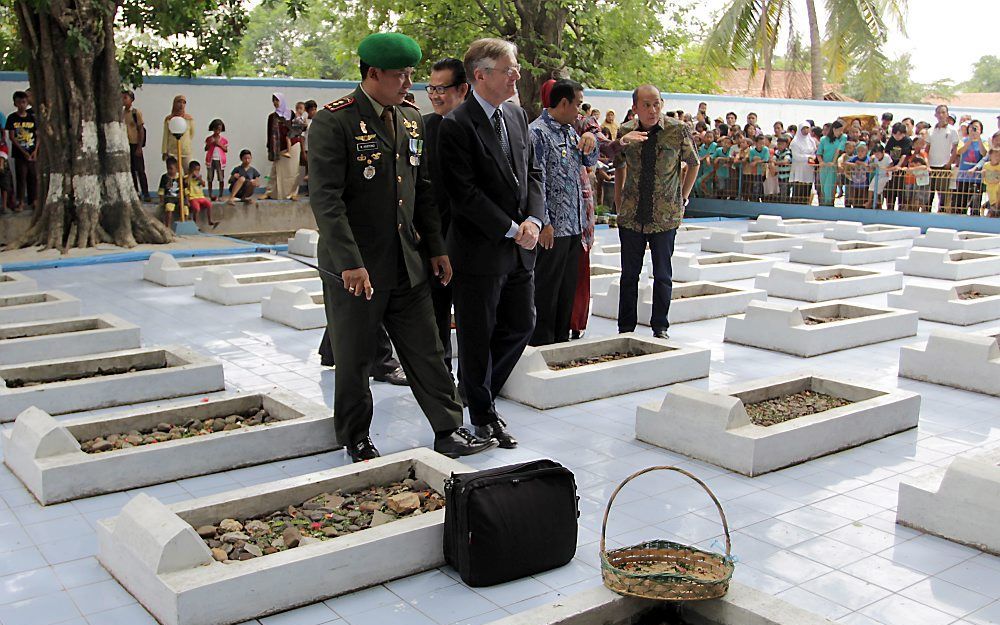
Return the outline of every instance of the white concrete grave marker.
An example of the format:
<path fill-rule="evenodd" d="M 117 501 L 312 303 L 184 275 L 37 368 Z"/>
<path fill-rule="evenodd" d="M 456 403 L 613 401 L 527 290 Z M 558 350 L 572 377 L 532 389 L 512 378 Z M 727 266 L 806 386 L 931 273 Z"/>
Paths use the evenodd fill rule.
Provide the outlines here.
<path fill-rule="evenodd" d="M 274 286 L 269 296 L 264 297 L 261 301 L 261 317 L 301 330 L 308 330 L 326 326 L 326 317 L 324 305 L 324 296 L 322 290 L 309 291 L 301 287 L 285 285 Z"/>
<path fill-rule="evenodd" d="M 200 277 L 205 270 L 214 267 L 221 267 L 236 275 L 294 269 L 302 266 L 290 259 L 268 254 L 248 254 L 178 259 L 168 253 L 154 252 L 143 266 L 143 279 L 167 287 L 192 285 Z"/>
<path fill-rule="evenodd" d="M 863 306 L 839 300 L 825 303 L 802 305 L 797 307 L 771 302 L 751 302 L 745 314 L 727 317 L 724 341 L 807 357 L 916 335 L 918 319 L 916 311 Z"/>
<path fill-rule="evenodd" d="M 709 282 L 690 282 L 673 284 L 671 303 L 668 314 L 668 321 L 672 324 L 717 318 L 743 312 L 751 301 L 766 299 L 766 293 L 759 289 L 747 289 Z M 609 319 L 617 319 L 620 293 L 620 282 L 614 281 L 606 294 L 592 294 L 592 314 Z M 637 306 L 639 324 L 648 326 L 652 310 L 653 287 L 651 282 L 640 281 L 639 294 Z"/>
<path fill-rule="evenodd" d="M 323 287 L 317 270 L 305 268 L 284 271 L 234 276 L 228 269 L 219 267 L 205 270 L 195 283 L 195 296 L 210 301 L 224 305 L 233 305 L 258 303 L 273 290 L 275 286 L 284 285 L 304 288 L 308 290 L 316 290 Z"/>
<path fill-rule="evenodd" d="M 32 322 L 0 325 L 0 365 L 8 365 L 135 348 L 140 347 L 140 328 L 115 316 L 106 314 Z"/>
<path fill-rule="evenodd" d="M 714 230 L 709 237 L 703 240 L 701 244 L 701 250 L 707 252 L 727 252 L 758 255 L 787 252 L 795 246 L 800 244 L 804 239 L 799 236 L 774 232 L 757 232 L 743 233 L 732 230 Z"/>
<path fill-rule="evenodd" d="M 319 234 L 317 231 L 308 229 L 300 229 L 295 232 L 294 237 L 288 239 L 288 253 L 313 258 L 317 257 L 317 250 L 319 238 Z"/>
<path fill-rule="evenodd" d="M 44 291 L 5 296 L 0 296 L 0 324 L 23 323 L 47 319 L 74 317 L 80 315 L 81 309 L 81 304 L 80 300 L 61 291 Z"/>
<path fill-rule="evenodd" d="M 713 228 L 685 223 L 678 227 L 675 237 L 675 245 L 685 245 L 700 244 L 701 241 L 709 236 L 714 229 Z"/>
<path fill-rule="evenodd" d="M 843 265 L 820 268 L 813 268 L 800 265 L 786 264 L 778 264 L 773 267 L 769 274 L 761 274 L 756 277 L 755 287 L 766 289 L 768 296 L 812 302 L 817 302 L 848 298 L 900 289 L 903 285 L 903 275 L 899 272 L 882 272 Z"/>
<path fill-rule="evenodd" d="M 796 247 L 791 249 L 789 256 L 791 262 L 816 265 L 850 265 L 869 264 L 890 261 L 902 256 L 907 250 L 902 246 L 860 241 L 840 241 L 825 239 L 813 239 L 804 241 L 801 247 Z"/>
<path fill-rule="evenodd" d="M 896 261 L 896 269 L 907 275 L 957 281 L 997 275 L 1000 274 L 1000 253 L 973 251 L 952 251 L 943 249 L 914 247 L 910 250 L 909 255 Z"/>
<path fill-rule="evenodd" d="M 37 284 L 36 280 L 29 278 L 22 273 L 6 273 L 0 270 L 0 297 L 27 293 L 37 291 Z"/>
<path fill-rule="evenodd" d="M 602 265 L 590 264 L 590 288 L 592 296 L 597 293 L 606 293 L 612 282 L 619 279 L 621 275 L 621 268 L 608 265 Z"/>
<path fill-rule="evenodd" d="M 411 516 L 335 538 L 314 542 L 244 561 L 217 563 L 195 529 L 228 518 L 246 518 L 293 506 L 324 493 L 352 493 L 370 486 L 402 481 L 412 473 L 440 493 L 444 493 L 444 482 L 452 474 L 471 471 L 467 466 L 426 449 L 414 449 L 364 462 L 167 505 L 145 495 L 139 495 L 123 507 L 119 516 L 97 522 L 98 560 L 162 625 L 226 625 L 279 612 L 442 566 L 444 509 Z"/>
<path fill-rule="evenodd" d="M 919 236 L 921 232 L 919 227 L 911 226 L 901 226 L 885 224 L 865 224 L 853 221 L 837 221 L 825 230 L 825 238 L 844 241 L 882 242 L 897 240 L 914 239 Z"/>
<path fill-rule="evenodd" d="M 831 223 L 823 220 L 797 218 L 785 219 L 780 216 L 763 214 L 748 222 L 748 231 L 753 232 L 773 232 L 797 235 L 822 233 Z"/>
<path fill-rule="evenodd" d="M 103 353 L 0 367 L 0 422 L 12 421 L 23 411 L 33 406 L 54 415 L 224 390 L 222 364 L 181 346 L 163 346 Z"/>
<path fill-rule="evenodd" d="M 980 333 L 966 333 L 943 330 L 932 331 L 925 346 L 915 345 L 902 347 L 900 351 L 899 376 L 986 394 L 1000 396 L 1000 327 Z"/>
<path fill-rule="evenodd" d="M 602 244 L 596 241 L 590 251 L 590 261 L 591 265 L 601 265 L 613 267 L 621 269 L 621 244 Z"/>
<path fill-rule="evenodd" d="M 759 475 L 862 444 L 917 426 L 920 406 L 920 396 L 911 392 L 876 388 L 840 378 L 802 373 L 753 380 L 709 391 L 682 384 L 671 387 L 662 402 L 638 406 L 636 417 L 636 437 L 640 440 L 750 476 Z M 805 390 L 852 402 L 770 425 L 757 425 L 749 418 L 746 406 L 804 392 Z"/>
<path fill-rule="evenodd" d="M 129 410 L 106 415 L 58 421 L 34 406 L 19 415 L 13 428 L 0 434 L 5 462 L 43 505 L 160 483 L 288 458 L 324 452 L 338 448 L 332 414 L 326 407 L 285 391 L 276 391 L 266 394 L 249 394 L 190 401 L 136 411 Z M 160 429 L 154 443 L 128 443 L 128 447 L 88 453 L 82 450 L 81 442 L 112 438 L 127 439 L 129 431 L 145 431 L 165 425 L 177 427 L 193 421 L 223 420 L 232 415 L 244 416 L 263 410 L 275 421 L 211 433 L 174 439 Z M 132 440 L 149 440 L 151 436 L 132 436 Z"/>
<path fill-rule="evenodd" d="M 958 231 L 953 229 L 933 228 L 928 228 L 926 234 L 914 240 L 914 247 L 939 248 L 949 250 L 957 250 L 978 251 L 995 249 L 1000 248 L 1000 234 L 966 231 Z"/>
<path fill-rule="evenodd" d="M 699 257 L 692 253 L 674 252 L 671 260 L 673 279 L 680 282 L 722 282 L 752 278 L 758 273 L 769 270 L 777 259 L 745 254 L 728 253 L 707 255 Z"/>
<path fill-rule="evenodd" d="M 588 339 L 540 347 L 527 347 L 501 392 L 502 396 L 536 408 L 545 409 L 609 397 L 708 376 L 711 350 L 693 348 L 670 341 L 629 333 L 608 337 Z"/>
<path fill-rule="evenodd" d="M 921 319 L 963 326 L 976 324 L 1000 318 L 1000 286 L 973 282 L 941 287 L 940 286 L 907 284 L 901 293 L 889 293 L 888 304 L 894 307 L 908 309 L 917 311 Z"/>
<path fill-rule="evenodd" d="M 984 450 L 975 450 L 956 456 L 946 468 L 935 468 L 918 475 L 905 476 L 899 485 L 897 512 L 897 523 L 926 532 L 1000 556 L 1000 486 L 1000 446 Z"/>

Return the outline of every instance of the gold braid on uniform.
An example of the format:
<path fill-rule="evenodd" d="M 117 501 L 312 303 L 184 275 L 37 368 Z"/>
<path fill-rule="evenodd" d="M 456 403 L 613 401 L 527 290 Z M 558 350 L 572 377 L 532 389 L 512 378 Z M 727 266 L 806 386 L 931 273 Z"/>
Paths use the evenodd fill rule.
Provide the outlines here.
<path fill-rule="evenodd" d="M 351 96 L 345 96 L 336 100 L 335 100 L 324 105 L 324 108 L 332 112 L 340 110 L 349 106 L 354 103 L 355 99 Z"/>

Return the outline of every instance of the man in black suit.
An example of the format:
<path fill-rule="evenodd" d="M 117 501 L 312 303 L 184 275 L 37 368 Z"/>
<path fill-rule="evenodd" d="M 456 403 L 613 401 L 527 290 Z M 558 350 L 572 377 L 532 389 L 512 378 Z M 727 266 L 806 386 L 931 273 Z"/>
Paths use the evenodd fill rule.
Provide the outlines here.
<path fill-rule="evenodd" d="M 438 142 L 442 118 L 459 106 L 468 96 L 470 88 L 463 62 L 454 58 L 444 58 L 433 65 L 426 91 L 434 111 L 424 116 L 424 133 L 429 174 L 441 219 L 441 229 L 443 236 L 447 237 L 451 218 L 451 200 L 446 190 L 448 182 L 442 166 L 442 156 Z M 450 371 L 452 367 L 451 337 L 453 292 L 451 284 L 441 284 L 439 280 L 431 280 L 432 285 L 431 294 L 437 328 L 444 350 L 446 365 Z"/>
<path fill-rule="evenodd" d="M 453 279 L 458 339 L 460 375 L 476 436 L 495 438 L 501 447 L 512 448 L 517 444 L 495 409 L 495 399 L 529 341 L 534 327 L 533 274 L 536 244 L 544 215 L 541 172 L 536 163 L 525 111 L 506 101 L 515 95 L 519 71 L 516 46 L 501 39 L 481 39 L 472 43 L 464 58 L 466 72 L 473 85 L 473 95 L 442 120 L 439 132 L 439 151 L 448 160 L 449 182 L 446 189 L 451 199 L 451 223 L 447 239 L 449 256 L 456 272 Z"/>

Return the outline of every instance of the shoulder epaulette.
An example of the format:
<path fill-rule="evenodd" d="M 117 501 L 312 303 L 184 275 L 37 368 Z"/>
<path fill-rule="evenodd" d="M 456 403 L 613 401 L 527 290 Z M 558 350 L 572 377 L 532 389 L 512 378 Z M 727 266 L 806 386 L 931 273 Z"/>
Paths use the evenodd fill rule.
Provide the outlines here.
<path fill-rule="evenodd" d="M 355 100 L 353 96 L 344 96 L 325 105 L 324 108 L 332 112 L 340 110 L 354 103 Z"/>
<path fill-rule="evenodd" d="M 403 101 L 400 106 L 407 106 L 418 110 L 419 112 L 419 106 L 418 106 L 414 103 L 410 102 L 407 100 L 403 100 Z"/>

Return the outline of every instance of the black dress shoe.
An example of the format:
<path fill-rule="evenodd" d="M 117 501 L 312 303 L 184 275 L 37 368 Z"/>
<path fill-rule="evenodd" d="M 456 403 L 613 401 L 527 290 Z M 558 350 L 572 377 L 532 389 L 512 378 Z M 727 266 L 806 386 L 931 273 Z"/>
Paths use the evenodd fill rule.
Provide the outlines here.
<path fill-rule="evenodd" d="M 334 360 L 330 359 L 325 359 L 321 358 L 320 362 L 321 366 L 327 367 L 331 367 L 335 366 L 335 364 Z"/>
<path fill-rule="evenodd" d="M 392 371 L 385 373 L 373 375 L 374 380 L 400 386 L 410 386 L 406 375 L 402 367 L 398 367 Z"/>
<path fill-rule="evenodd" d="M 506 423 L 498 417 L 495 421 L 484 426 L 475 426 L 474 433 L 478 438 L 492 438 L 496 440 L 501 448 L 508 449 L 512 449 L 517 447 L 517 441 L 506 429 Z"/>
<path fill-rule="evenodd" d="M 585 333 L 585 330 L 578 331 L 574 330 L 570 332 L 570 340 L 578 340 L 584 337 Z"/>
<path fill-rule="evenodd" d="M 434 444 L 435 451 L 450 458 L 472 455 L 492 448 L 497 446 L 497 441 L 490 438 L 482 439 L 475 437 L 465 428 L 460 428 L 447 436 L 436 438 Z"/>
<path fill-rule="evenodd" d="M 653 332 L 654 338 L 661 339 L 668 339 L 669 337 L 667 330 L 657 330 Z"/>
<path fill-rule="evenodd" d="M 353 462 L 360 462 L 374 459 L 380 457 L 380 454 L 369 437 L 347 446 L 347 451 Z"/>

